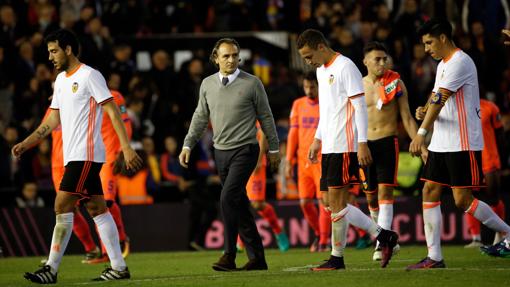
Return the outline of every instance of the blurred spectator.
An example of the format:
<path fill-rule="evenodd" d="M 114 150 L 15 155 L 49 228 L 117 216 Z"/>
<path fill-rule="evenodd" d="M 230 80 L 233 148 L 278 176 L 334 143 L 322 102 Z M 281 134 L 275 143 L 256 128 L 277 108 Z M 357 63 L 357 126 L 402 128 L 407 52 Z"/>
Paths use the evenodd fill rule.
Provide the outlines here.
<path fill-rule="evenodd" d="M 149 172 L 155 184 L 159 184 L 161 181 L 161 174 L 159 166 L 159 160 L 157 155 L 155 151 L 155 148 L 154 143 L 151 137 L 144 137 L 142 140 L 142 144 L 144 152 L 146 156 L 146 162 L 148 169 Z"/>
<path fill-rule="evenodd" d="M 192 58 L 189 62 L 183 64 L 181 69 L 182 71 L 179 81 L 181 89 L 179 93 L 179 97 L 178 102 L 186 118 L 190 119 L 198 103 L 199 93 L 200 86 L 203 78 L 203 61 L 199 58 Z"/>
<path fill-rule="evenodd" d="M 21 195 L 17 197 L 16 198 L 17 207 L 22 208 L 32 208 L 36 207 L 38 208 L 46 206 L 43 200 L 39 195 L 38 197 L 38 188 L 36 183 L 34 182 L 29 181 L 24 183 L 21 193 Z"/>
<path fill-rule="evenodd" d="M 136 70 L 135 62 L 131 60 L 132 49 L 129 45 L 125 44 L 120 44 L 113 47 L 113 55 L 114 59 L 110 63 L 110 71 L 119 74 L 121 79 L 121 83 L 119 91 L 123 94 L 128 94 L 128 83 Z"/>
<path fill-rule="evenodd" d="M 175 138 L 171 136 L 167 136 L 164 141 L 165 145 L 165 152 L 161 155 L 160 166 L 164 182 L 165 181 L 170 182 L 180 187 L 184 187 L 182 181 L 183 181 L 182 174 L 182 169 L 179 163 L 178 156 L 177 147 L 177 142 Z"/>
<path fill-rule="evenodd" d="M 97 17 L 90 19 L 86 26 L 86 30 L 80 41 L 82 48 L 81 59 L 89 65 L 97 69 L 103 73 L 107 73 L 109 68 L 107 63 L 112 59 L 112 40 L 110 36 L 108 28 L 102 25 L 101 20 Z"/>
<path fill-rule="evenodd" d="M 437 64 L 430 56 L 425 53 L 424 46 L 418 42 L 413 48 L 413 59 L 411 65 L 411 79 L 412 79 L 410 87 L 411 92 L 408 94 L 410 107 L 410 111 L 414 111 L 418 106 L 422 106 L 428 98 L 432 90 L 435 77 L 435 73 Z"/>
<path fill-rule="evenodd" d="M 6 124 L 6 123 L 10 122 L 12 113 L 13 97 L 14 88 L 13 77 L 12 73 L 10 71 L 10 64 L 5 57 L 6 52 L 3 46 L 2 47 L 0 43 L 0 123 Z"/>

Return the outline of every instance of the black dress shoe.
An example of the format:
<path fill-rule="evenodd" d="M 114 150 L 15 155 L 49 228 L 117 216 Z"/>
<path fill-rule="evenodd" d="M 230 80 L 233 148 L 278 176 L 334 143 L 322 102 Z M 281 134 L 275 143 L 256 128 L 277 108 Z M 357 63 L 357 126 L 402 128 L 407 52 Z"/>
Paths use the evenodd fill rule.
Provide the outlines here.
<path fill-rule="evenodd" d="M 258 259 L 260 258 L 254 258 L 256 259 L 251 259 L 242 267 L 238 270 L 246 271 L 259 270 L 268 270 L 268 267 L 266 262 L 264 258 Z"/>
<path fill-rule="evenodd" d="M 220 257 L 219 261 L 213 264 L 212 267 L 215 271 L 234 271 L 236 270 L 235 257 L 228 254 L 225 254 Z"/>

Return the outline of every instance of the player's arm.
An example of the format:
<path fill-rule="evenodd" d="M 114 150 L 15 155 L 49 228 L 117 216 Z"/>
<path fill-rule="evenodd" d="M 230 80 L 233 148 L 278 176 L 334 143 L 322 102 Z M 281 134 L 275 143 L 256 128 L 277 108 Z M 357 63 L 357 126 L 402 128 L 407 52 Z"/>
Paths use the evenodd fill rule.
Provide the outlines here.
<path fill-rule="evenodd" d="M 268 144 L 267 139 L 264 134 L 263 131 L 260 131 L 261 134 L 259 140 L 258 139 L 260 150 L 256 166 L 253 172 L 254 173 L 258 172 L 262 166 L 263 158 L 266 153 L 268 150 Z"/>
<path fill-rule="evenodd" d="M 286 157 L 285 176 L 289 178 L 293 176 L 293 166 L 296 161 L 296 156 L 298 145 L 299 120 L 299 116 L 297 112 L 296 102 L 294 102 L 290 116 L 290 122 L 288 136 L 287 135 Z"/>
<path fill-rule="evenodd" d="M 414 137 L 412 141 L 409 149 L 410 153 L 417 156 L 421 155 L 421 151 L 424 144 L 426 135 L 431 129 L 441 110 L 450 96 L 451 96 L 455 93 L 445 88 L 439 88 L 437 92 L 433 95 L 429 101 L 427 110 L 422 123 L 419 129 L 418 128 L 417 136 Z"/>
<path fill-rule="evenodd" d="M 411 139 L 416 135 L 418 128 L 416 123 L 412 116 L 409 108 L 408 97 L 408 92 L 406 88 L 404 83 L 400 80 L 398 81 L 402 91 L 402 94 L 397 101 L 400 115 L 405 129 L 407 133 Z"/>
<path fill-rule="evenodd" d="M 348 98 L 353 107 L 355 111 L 355 122 L 358 134 L 358 159 L 360 166 L 367 166 L 372 163 L 372 159 L 370 151 L 368 147 L 367 141 L 368 123 L 368 114 L 367 110 L 366 101 L 363 93 L 352 96 Z"/>
<path fill-rule="evenodd" d="M 12 148 L 11 152 L 14 157 L 18 158 L 24 152 L 37 144 L 44 138 L 52 132 L 60 123 L 60 117 L 58 109 L 51 109 L 48 115 L 44 118 L 42 122 L 36 130 L 21 142 L 17 144 Z"/>
<path fill-rule="evenodd" d="M 102 105 L 103 109 L 107 113 L 111 120 L 112 124 L 119 139 L 122 151 L 124 155 L 126 166 L 129 170 L 138 170 L 142 165 L 142 160 L 130 146 L 127 132 L 121 117 L 120 111 L 118 107 L 114 101 L 108 101 Z"/>

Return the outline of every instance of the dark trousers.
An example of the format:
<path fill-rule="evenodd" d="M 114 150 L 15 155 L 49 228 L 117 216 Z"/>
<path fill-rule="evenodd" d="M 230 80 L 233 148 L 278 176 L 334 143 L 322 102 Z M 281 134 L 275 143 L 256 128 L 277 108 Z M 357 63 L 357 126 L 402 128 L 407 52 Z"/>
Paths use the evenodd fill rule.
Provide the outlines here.
<path fill-rule="evenodd" d="M 246 247 L 247 254 L 249 259 L 264 258 L 264 251 L 261 238 L 258 232 L 253 215 L 250 210 L 250 202 L 247 196 L 246 185 L 252 172 L 256 165 L 260 149 L 258 144 L 250 144 L 231 150 L 215 150 L 215 158 L 219 176 L 221 177 L 222 189 L 220 199 L 220 209 L 224 224 L 224 243 L 225 253 L 235 257 L 236 253 L 236 244 L 238 233 Z"/>

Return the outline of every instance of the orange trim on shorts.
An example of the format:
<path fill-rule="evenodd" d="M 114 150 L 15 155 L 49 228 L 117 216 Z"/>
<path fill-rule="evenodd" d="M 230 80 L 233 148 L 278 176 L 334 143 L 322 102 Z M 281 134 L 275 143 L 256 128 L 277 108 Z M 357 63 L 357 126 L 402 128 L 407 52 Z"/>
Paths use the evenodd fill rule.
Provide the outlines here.
<path fill-rule="evenodd" d="M 477 162 L 474 151 L 469 151 L 471 168 L 472 178 L 472 184 L 473 186 L 477 186 L 480 185 L 480 184 L 479 172 Z"/>
<path fill-rule="evenodd" d="M 385 183 L 378 183 L 378 185 L 387 186 L 389 186 L 393 187 L 398 186 L 398 184 L 392 183 L 393 184 Z"/>
<path fill-rule="evenodd" d="M 442 203 L 439 201 L 437 202 L 422 202 L 422 205 L 423 209 L 430 209 L 438 206 Z"/>
<path fill-rule="evenodd" d="M 461 189 L 476 188 L 484 188 L 488 186 L 485 185 L 478 185 L 474 186 L 450 186 L 453 190 L 454 188 L 457 189 Z"/>
<path fill-rule="evenodd" d="M 450 187 L 450 185 L 448 184 L 438 182 L 423 178 L 420 178 L 420 180 L 427 182 L 429 182 L 437 184 L 444 186 L 446 186 Z"/>
<path fill-rule="evenodd" d="M 372 191 L 364 190 L 362 191 L 367 194 L 372 194 L 377 192 L 378 190 L 377 189 Z"/>
<path fill-rule="evenodd" d="M 343 156 L 343 181 L 341 181 L 345 184 L 348 184 L 349 182 L 349 162 L 350 160 L 349 155 L 348 153 L 344 153 Z"/>
<path fill-rule="evenodd" d="M 349 97 L 349 99 L 354 99 L 365 95 L 365 93 L 360 93 Z"/>
<path fill-rule="evenodd" d="M 466 209 L 466 213 L 468 213 L 474 216 L 474 212 L 475 212 L 478 206 L 479 202 L 479 200 L 475 198 L 474 199 L 473 201 L 467 210 Z"/>
<path fill-rule="evenodd" d="M 379 207 L 375 208 L 370 207 L 369 205 L 368 207 L 370 211 L 379 211 Z"/>
<path fill-rule="evenodd" d="M 84 163 L 84 166 L 81 173 L 80 178 L 76 187 L 75 193 L 81 194 L 82 189 L 86 179 L 91 166 L 91 162 L 89 161 L 88 161 Z"/>
<path fill-rule="evenodd" d="M 332 186 L 328 186 L 328 190 L 330 188 L 340 189 L 349 185 L 351 184 L 344 184 L 346 185 Z M 324 192 L 328 192 L 326 191 L 321 191 Z"/>

